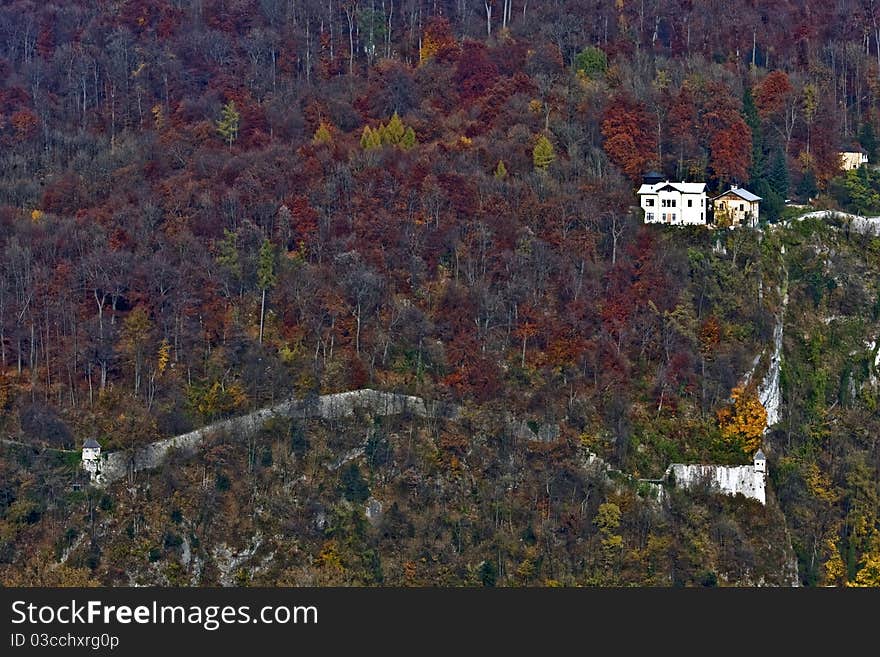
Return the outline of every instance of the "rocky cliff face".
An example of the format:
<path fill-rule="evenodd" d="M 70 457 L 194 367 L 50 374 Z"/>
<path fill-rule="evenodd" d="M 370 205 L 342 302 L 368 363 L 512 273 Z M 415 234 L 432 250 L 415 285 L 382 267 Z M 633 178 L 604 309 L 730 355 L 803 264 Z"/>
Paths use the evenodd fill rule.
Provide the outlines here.
<path fill-rule="evenodd" d="M 155 442 L 131 451 L 117 452 L 104 456 L 98 464 L 84 461 L 84 466 L 90 473 L 93 483 L 104 486 L 135 472 L 161 467 L 171 452 L 187 457 L 194 455 L 207 439 L 217 436 L 228 436 L 244 440 L 259 432 L 266 423 L 274 419 L 318 419 L 329 420 L 350 417 L 357 411 L 364 411 L 378 417 L 407 414 L 422 418 L 454 418 L 460 413 L 459 408 L 450 405 L 430 402 L 418 397 L 369 389 L 361 389 L 300 400 L 291 400 L 238 417 L 218 422 L 188 433 Z"/>

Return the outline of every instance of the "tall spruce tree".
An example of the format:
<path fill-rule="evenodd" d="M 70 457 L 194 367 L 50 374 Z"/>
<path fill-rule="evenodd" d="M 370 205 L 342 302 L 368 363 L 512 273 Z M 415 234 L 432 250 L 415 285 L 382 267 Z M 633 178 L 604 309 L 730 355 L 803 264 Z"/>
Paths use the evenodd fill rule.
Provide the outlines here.
<path fill-rule="evenodd" d="M 871 163 L 876 163 L 878 148 L 878 143 L 870 116 L 862 125 L 858 137 L 859 142 L 866 152 Z"/>
<path fill-rule="evenodd" d="M 746 87 L 743 96 L 743 107 L 742 114 L 745 122 L 750 128 L 752 135 L 752 162 L 749 173 L 750 178 L 749 183 L 755 187 L 764 176 L 766 167 L 766 158 L 764 150 L 764 141 L 760 118 L 756 106 L 751 89 Z"/>
<path fill-rule="evenodd" d="M 788 167 L 785 154 L 781 147 L 777 147 L 767 173 L 767 180 L 772 190 L 784 200 L 788 196 L 790 181 Z"/>
<path fill-rule="evenodd" d="M 258 283 L 261 290 L 260 324 L 259 331 L 259 343 L 262 344 L 264 325 L 266 298 L 267 290 L 275 286 L 277 279 L 275 268 L 275 251 L 273 246 L 269 240 L 265 239 L 262 244 L 259 252 L 258 265 Z"/>

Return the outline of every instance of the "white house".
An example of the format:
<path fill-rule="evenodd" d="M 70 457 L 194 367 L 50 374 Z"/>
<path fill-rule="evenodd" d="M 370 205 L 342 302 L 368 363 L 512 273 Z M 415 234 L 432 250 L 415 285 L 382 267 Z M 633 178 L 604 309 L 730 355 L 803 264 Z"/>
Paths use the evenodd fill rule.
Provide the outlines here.
<path fill-rule="evenodd" d="M 706 184 L 702 183 L 671 182 L 667 181 L 651 183 L 646 182 L 639 187 L 640 206 L 644 211 L 644 223 L 657 223 L 677 225 L 706 225 L 707 207 Z"/>

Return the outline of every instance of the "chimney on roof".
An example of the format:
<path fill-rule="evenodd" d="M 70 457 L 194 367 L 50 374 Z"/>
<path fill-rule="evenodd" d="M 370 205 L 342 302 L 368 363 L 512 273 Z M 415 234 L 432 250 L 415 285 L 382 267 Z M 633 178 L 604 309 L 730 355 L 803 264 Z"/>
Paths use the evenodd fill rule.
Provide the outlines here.
<path fill-rule="evenodd" d="M 731 183 L 731 189 L 738 189 L 738 184 L 735 183 Z"/>

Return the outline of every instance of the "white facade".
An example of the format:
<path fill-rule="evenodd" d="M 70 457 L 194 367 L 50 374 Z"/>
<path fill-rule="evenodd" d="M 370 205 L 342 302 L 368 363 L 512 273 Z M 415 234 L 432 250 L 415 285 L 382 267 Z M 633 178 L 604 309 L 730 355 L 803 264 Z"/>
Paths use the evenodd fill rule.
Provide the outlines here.
<path fill-rule="evenodd" d="M 93 439 L 91 438 L 85 441 L 82 450 L 82 465 L 83 469 L 89 472 L 92 483 L 98 482 L 101 474 L 101 446 Z"/>
<path fill-rule="evenodd" d="M 754 456 L 754 468 L 756 473 L 762 473 L 766 474 L 766 457 L 760 449 Z"/>
<path fill-rule="evenodd" d="M 839 154 L 841 162 L 841 169 L 845 170 L 851 170 L 858 169 L 860 166 L 868 164 L 868 157 L 865 151 L 841 151 Z"/>
<path fill-rule="evenodd" d="M 766 460 L 763 452 L 759 450 L 755 455 L 753 465 L 747 466 L 732 466 L 671 464 L 666 472 L 667 476 L 671 473 L 676 486 L 683 488 L 694 488 L 704 484 L 725 494 L 730 495 L 742 494 L 746 497 L 759 501 L 762 505 L 766 505 Z"/>
<path fill-rule="evenodd" d="M 639 188 L 640 206 L 644 211 L 644 223 L 657 223 L 673 225 L 705 225 L 707 221 L 707 198 L 705 190 L 705 183 L 692 183 L 663 181 L 653 184 L 644 184 Z"/>

